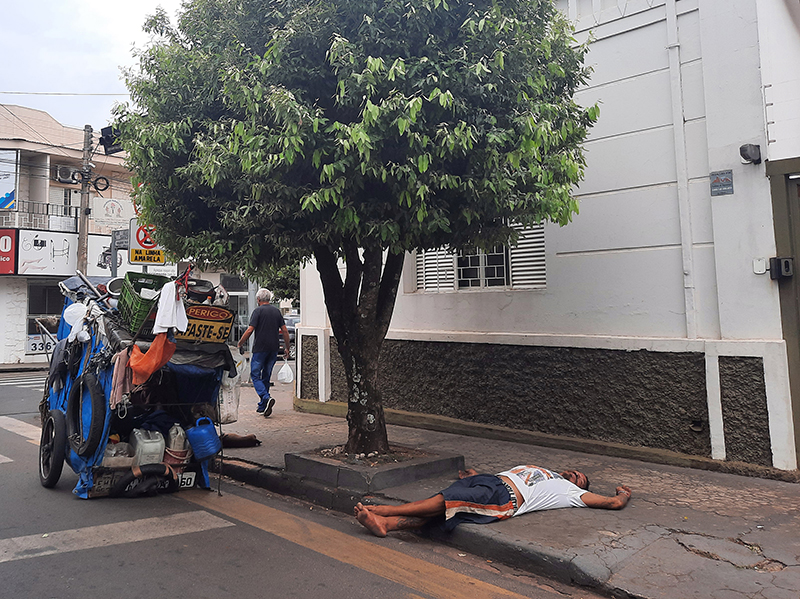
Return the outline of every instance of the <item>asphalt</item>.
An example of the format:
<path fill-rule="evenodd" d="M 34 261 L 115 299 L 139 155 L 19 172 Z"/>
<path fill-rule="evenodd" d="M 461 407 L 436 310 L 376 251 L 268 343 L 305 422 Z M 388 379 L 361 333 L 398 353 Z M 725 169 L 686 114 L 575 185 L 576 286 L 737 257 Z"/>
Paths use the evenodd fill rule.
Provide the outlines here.
<path fill-rule="evenodd" d="M 576 469 L 588 474 L 594 493 L 612 495 L 619 484 L 629 485 L 634 495 L 624 510 L 564 509 L 533 513 L 488 525 L 461 525 L 451 534 L 433 532 L 431 538 L 495 562 L 589 588 L 614 597 L 657 599 L 798 599 L 800 592 L 800 472 L 780 473 L 767 469 L 751 469 L 752 477 L 712 470 L 725 466 L 705 460 L 683 460 L 658 454 L 630 452 L 661 463 L 621 457 L 613 446 L 580 445 L 581 451 L 564 449 L 565 442 L 519 433 L 522 442 L 510 441 L 516 433 L 490 429 L 408 417 L 392 419 L 417 426 L 387 425 L 390 444 L 414 449 L 430 456 L 463 456 L 464 463 L 480 472 L 495 473 L 519 464 L 535 464 L 557 470 Z M 428 498 L 458 478 L 456 470 L 375 490 L 344 488 L 286 468 L 287 456 L 343 445 L 348 433 L 344 418 L 315 412 L 341 413 L 331 405 L 295 399 L 293 384 L 275 383 L 271 391 L 277 402 L 269 419 L 255 412 L 257 397 L 251 385 L 242 386 L 238 421 L 222 426 L 223 433 L 254 434 L 262 443 L 257 447 L 223 449 L 222 474 L 237 480 L 315 502 L 324 507 L 349 513 L 357 501 L 394 504 Z M 1 368 L 0 371 L 41 370 L 42 366 Z M 689 463 L 698 467 L 675 466 L 668 463 Z"/>
<path fill-rule="evenodd" d="M 519 464 L 535 464 L 557 470 L 576 469 L 587 473 L 595 493 L 613 495 L 617 485 L 626 484 L 633 490 L 633 498 L 624 510 L 566 509 L 532 513 L 489 525 L 462 525 L 449 535 L 434 532 L 433 539 L 500 563 L 593 589 L 614 597 L 731 599 L 749 597 L 764 599 L 798 599 L 800 589 L 800 486 L 793 482 L 689 468 L 539 445 L 390 424 L 388 430 L 390 445 L 402 445 L 430 454 L 463 455 L 466 465 L 482 472 L 495 473 Z M 287 469 L 285 456 L 344 444 L 348 426 L 342 417 L 298 411 L 309 407 L 294 398 L 294 386 L 275 382 L 272 393 L 277 402 L 269 419 L 255 413 L 257 398 L 252 386 L 242 386 L 238 422 L 223 426 L 223 433 L 254 434 L 263 444 L 252 448 L 224 449 L 223 473 L 233 478 L 349 513 L 356 502 L 399 503 L 430 497 L 458 477 L 455 470 L 432 477 L 366 492 L 336 486 Z"/>

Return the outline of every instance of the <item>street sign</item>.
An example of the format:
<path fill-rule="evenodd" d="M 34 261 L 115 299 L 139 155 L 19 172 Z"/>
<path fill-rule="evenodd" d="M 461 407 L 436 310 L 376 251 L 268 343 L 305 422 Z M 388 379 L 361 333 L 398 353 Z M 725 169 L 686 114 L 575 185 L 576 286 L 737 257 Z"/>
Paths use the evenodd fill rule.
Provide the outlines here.
<path fill-rule="evenodd" d="M 164 250 L 158 246 L 153 237 L 155 230 L 155 226 L 151 225 L 140 225 L 137 219 L 135 218 L 130 220 L 129 237 L 129 264 L 165 264 L 166 260 Z"/>
<path fill-rule="evenodd" d="M 115 230 L 110 233 L 117 249 L 128 249 L 129 230 L 120 229 L 122 230 Z"/>

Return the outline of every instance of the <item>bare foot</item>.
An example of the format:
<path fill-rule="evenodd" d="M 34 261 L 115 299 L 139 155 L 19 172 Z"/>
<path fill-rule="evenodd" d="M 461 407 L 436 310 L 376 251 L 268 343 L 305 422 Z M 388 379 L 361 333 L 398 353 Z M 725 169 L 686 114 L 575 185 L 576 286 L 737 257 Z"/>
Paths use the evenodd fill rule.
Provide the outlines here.
<path fill-rule="evenodd" d="M 461 471 L 459 471 L 459 478 L 462 479 L 477 475 L 478 473 L 475 469 L 469 468 L 468 469 Z"/>
<path fill-rule="evenodd" d="M 374 535 L 380 537 L 386 537 L 387 533 L 386 526 L 384 522 L 384 518 L 367 509 L 359 502 L 354 508 L 354 512 L 358 522 L 370 531 Z M 379 507 L 377 506 L 369 506 L 372 507 Z"/>
<path fill-rule="evenodd" d="M 362 508 L 376 515 L 381 516 L 389 516 L 396 515 L 392 513 L 392 511 L 394 506 L 380 505 L 364 505 Z"/>

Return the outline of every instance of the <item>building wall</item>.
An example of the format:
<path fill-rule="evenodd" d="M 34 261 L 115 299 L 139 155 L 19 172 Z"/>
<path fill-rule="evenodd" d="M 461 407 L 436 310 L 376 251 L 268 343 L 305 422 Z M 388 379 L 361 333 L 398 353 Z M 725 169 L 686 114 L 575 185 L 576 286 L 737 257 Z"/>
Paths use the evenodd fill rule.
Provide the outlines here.
<path fill-rule="evenodd" d="M 757 0 L 759 31 L 759 40 L 765 104 L 765 113 L 768 124 L 767 158 L 772 161 L 800 157 L 800 80 L 796 75 L 797 66 L 800 62 L 800 37 L 797 32 L 800 31 L 800 4 L 791 0 Z"/>

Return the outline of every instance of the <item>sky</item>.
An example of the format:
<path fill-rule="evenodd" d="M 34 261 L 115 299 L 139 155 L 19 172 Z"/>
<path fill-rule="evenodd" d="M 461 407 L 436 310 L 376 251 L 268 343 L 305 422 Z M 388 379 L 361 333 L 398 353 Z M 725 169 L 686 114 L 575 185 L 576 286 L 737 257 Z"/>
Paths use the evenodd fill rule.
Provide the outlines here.
<path fill-rule="evenodd" d="M 147 16 L 153 14 L 158 6 L 165 8 L 174 25 L 181 0 L 4 0 L 0 28 L 6 58 L 0 67 L 0 104 L 13 104 L 46 111 L 63 125 L 81 128 L 88 124 L 98 131 L 110 122 L 113 104 L 129 100 L 120 67 L 135 66 L 136 60 L 132 53 L 133 46 L 143 48 L 150 38 L 141 30 Z"/>

